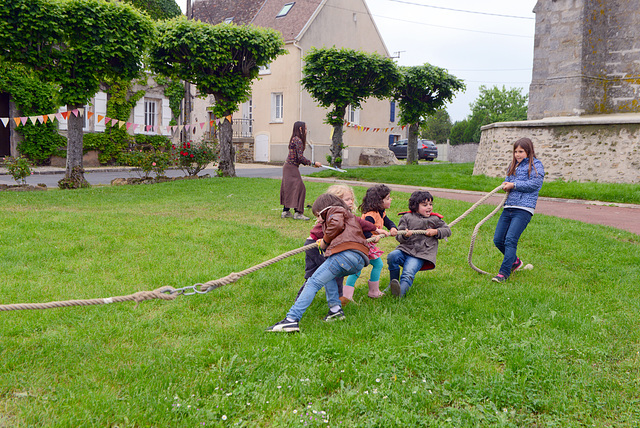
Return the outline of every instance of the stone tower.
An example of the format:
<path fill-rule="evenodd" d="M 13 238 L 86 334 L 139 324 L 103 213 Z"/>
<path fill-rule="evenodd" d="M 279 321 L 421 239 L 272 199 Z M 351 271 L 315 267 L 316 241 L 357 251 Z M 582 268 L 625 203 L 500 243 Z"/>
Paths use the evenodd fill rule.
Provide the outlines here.
<path fill-rule="evenodd" d="M 640 2 L 636 0 L 539 0 L 534 9 L 536 16 L 533 73 L 529 96 L 528 119 L 533 120 L 546 117 L 591 115 L 640 112 Z"/>

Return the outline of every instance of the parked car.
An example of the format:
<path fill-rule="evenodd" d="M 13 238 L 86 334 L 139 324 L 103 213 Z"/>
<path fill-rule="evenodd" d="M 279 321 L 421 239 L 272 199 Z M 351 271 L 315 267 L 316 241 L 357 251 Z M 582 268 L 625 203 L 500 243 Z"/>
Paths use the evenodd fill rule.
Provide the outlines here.
<path fill-rule="evenodd" d="M 418 147 L 418 159 L 432 161 L 437 158 L 438 152 L 436 144 L 432 140 L 419 139 L 417 143 Z M 407 151 L 408 139 L 402 139 L 389 145 L 389 149 L 393 152 L 398 159 L 407 159 Z"/>

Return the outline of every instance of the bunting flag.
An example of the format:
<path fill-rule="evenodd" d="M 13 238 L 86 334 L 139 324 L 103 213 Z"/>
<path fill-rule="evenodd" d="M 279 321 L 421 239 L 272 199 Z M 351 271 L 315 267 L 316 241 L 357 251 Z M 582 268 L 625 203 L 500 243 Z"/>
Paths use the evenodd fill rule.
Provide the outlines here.
<path fill-rule="evenodd" d="M 87 114 L 87 118 L 90 119 L 91 119 L 91 118 L 94 114 L 93 112 L 89 111 Z"/>
<path fill-rule="evenodd" d="M 383 132 L 387 133 L 392 132 L 400 132 L 401 130 L 405 130 L 406 126 L 402 126 L 392 127 L 381 128 L 367 127 L 350 122 L 346 122 L 345 125 L 347 128 L 351 128 L 357 131 L 364 132 Z"/>
<path fill-rule="evenodd" d="M 0 118 L 0 121 L 2 121 L 3 125 L 6 127 L 9 121 L 9 118 Z"/>

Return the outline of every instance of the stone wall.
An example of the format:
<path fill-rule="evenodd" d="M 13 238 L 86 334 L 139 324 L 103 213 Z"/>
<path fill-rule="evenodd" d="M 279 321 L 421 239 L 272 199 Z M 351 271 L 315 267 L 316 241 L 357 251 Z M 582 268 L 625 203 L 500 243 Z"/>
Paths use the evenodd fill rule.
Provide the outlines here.
<path fill-rule="evenodd" d="M 513 143 L 519 138 L 528 137 L 533 141 L 536 154 L 543 164 L 546 172 L 545 181 L 560 179 L 566 181 L 624 183 L 640 183 L 640 114 L 621 114 L 577 117 L 551 118 L 533 121 L 495 123 L 482 128 L 482 135 L 475 162 L 473 174 L 503 177 L 512 158 Z"/>

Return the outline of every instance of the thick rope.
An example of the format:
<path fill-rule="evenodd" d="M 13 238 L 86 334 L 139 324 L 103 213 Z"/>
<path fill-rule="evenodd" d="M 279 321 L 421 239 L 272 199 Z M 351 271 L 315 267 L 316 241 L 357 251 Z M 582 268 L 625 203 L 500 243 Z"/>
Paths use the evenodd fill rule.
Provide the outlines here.
<path fill-rule="evenodd" d="M 75 306 L 84 306 L 132 301 L 136 301 L 136 308 L 141 301 L 156 299 L 173 300 L 180 294 L 173 287 L 165 286 L 152 291 L 141 291 L 130 295 L 96 299 L 59 301 L 44 303 L 31 303 L 0 305 L 0 311 L 46 309 Z M 235 282 L 240 278 L 284 259 L 316 247 L 316 242 L 285 253 L 237 273 L 232 273 L 222 278 L 201 284 L 198 293 L 205 293 L 225 285 Z M 476 226 L 472 235 L 468 259 L 470 266 L 479 273 L 488 274 L 488 273 L 474 266 L 472 262 L 472 254 L 475 241 L 479 228 L 501 208 L 506 200 L 506 195 L 501 203 L 486 217 Z M 449 226 L 453 226 L 466 217 L 483 202 L 502 188 L 502 184 L 483 197 L 460 216 L 451 222 Z M 426 230 L 412 230 L 411 234 L 426 234 Z M 373 236 L 366 241 L 370 242 L 385 237 L 383 236 Z M 402 230 L 397 233 L 402 236 L 410 231 Z"/>

